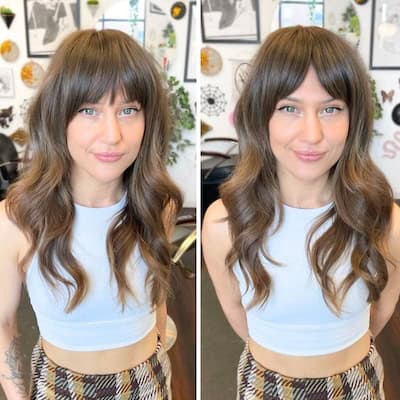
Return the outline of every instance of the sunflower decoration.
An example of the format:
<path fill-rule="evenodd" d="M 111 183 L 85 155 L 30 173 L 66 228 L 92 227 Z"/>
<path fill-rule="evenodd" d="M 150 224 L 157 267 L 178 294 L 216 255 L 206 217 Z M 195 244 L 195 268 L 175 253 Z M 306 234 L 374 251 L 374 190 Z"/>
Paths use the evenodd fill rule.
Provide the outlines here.
<path fill-rule="evenodd" d="M 173 4 L 171 8 L 171 16 L 175 19 L 179 19 L 183 18 L 186 13 L 186 5 L 182 2 L 181 1 Z"/>

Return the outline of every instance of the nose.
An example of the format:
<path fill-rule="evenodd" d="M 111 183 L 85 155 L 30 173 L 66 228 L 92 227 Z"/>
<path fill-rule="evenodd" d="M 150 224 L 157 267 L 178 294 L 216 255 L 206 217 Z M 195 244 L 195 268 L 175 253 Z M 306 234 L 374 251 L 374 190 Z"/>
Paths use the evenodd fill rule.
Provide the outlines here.
<path fill-rule="evenodd" d="M 104 117 L 103 123 L 104 123 L 102 134 L 102 139 L 104 143 L 109 144 L 114 144 L 118 143 L 121 139 L 121 131 L 120 122 L 117 115 L 113 113 L 106 113 Z"/>
<path fill-rule="evenodd" d="M 321 121 L 318 115 L 313 112 L 309 112 L 304 115 L 303 119 L 303 123 L 301 137 L 303 141 L 310 143 L 318 143 L 323 137 L 323 131 Z"/>

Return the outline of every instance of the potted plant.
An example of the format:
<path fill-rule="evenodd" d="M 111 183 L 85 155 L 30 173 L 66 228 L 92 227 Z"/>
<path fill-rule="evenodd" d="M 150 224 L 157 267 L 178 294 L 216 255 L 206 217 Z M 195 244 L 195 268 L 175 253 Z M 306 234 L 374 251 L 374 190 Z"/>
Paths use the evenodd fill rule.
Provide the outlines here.
<path fill-rule="evenodd" d="M 195 128 L 195 118 L 191 108 L 188 91 L 184 87 L 174 76 L 169 76 L 167 80 L 169 95 L 171 119 L 174 123 L 173 130 L 169 147 L 169 151 L 167 163 L 170 165 L 177 163 L 178 156 L 178 152 L 183 152 L 185 148 L 194 144 L 189 140 L 182 137 L 183 130 L 191 130 Z"/>
<path fill-rule="evenodd" d="M 0 7 L 0 14 L 5 23 L 8 29 L 10 27 L 12 22 L 13 22 L 15 15 L 15 14 L 9 7 L 1 6 Z"/>
<path fill-rule="evenodd" d="M 87 6 L 88 6 L 90 11 L 93 17 L 95 15 L 99 7 L 99 0 L 87 0 Z"/>

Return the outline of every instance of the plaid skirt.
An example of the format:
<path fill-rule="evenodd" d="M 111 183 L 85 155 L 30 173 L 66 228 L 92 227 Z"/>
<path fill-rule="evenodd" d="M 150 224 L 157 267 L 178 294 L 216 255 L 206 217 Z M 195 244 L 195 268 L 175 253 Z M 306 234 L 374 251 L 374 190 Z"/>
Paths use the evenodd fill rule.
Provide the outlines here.
<path fill-rule="evenodd" d="M 32 352 L 32 370 L 30 400 L 46 400 L 50 399 L 61 400 L 90 400 L 94 399 L 109 400 L 170 400 L 171 367 L 169 358 L 159 339 L 155 352 L 145 361 L 130 369 L 121 372 L 109 374 L 81 374 L 59 366 L 49 359 L 42 348 L 40 338 Z"/>
<path fill-rule="evenodd" d="M 250 351 L 247 343 L 241 355 L 238 368 L 238 385 L 237 400 L 344 400 L 384 400 L 383 381 L 383 365 L 374 343 L 372 342 L 367 356 L 357 364 L 344 372 L 324 378 L 291 378 L 265 368 L 254 359 Z"/>

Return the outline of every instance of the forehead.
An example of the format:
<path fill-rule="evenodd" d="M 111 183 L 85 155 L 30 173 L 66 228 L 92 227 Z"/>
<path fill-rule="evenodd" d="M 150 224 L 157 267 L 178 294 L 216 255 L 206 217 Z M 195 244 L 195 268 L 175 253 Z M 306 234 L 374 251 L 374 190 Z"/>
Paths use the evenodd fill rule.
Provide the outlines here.
<path fill-rule="evenodd" d="M 322 85 L 316 72 L 314 68 L 310 67 L 308 70 L 304 79 L 297 89 L 287 96 L 287 97 L 297 101 L 301 101 L 302 102 L 306 101 L 317 102 L 321 102 L 328 101 L 334 99 Z"/>

